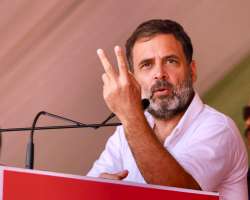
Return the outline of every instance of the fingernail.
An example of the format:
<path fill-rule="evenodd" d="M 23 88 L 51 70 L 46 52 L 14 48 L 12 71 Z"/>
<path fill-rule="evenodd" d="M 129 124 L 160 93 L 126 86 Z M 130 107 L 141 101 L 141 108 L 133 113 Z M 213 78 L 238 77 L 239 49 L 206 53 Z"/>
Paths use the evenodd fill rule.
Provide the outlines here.
<path fill-rule="evenodd" d="M 114 49 L 116 50 L 114 51 L 119 51 L 120 50 L 120 46 L 116 45 Z"/>
<path fill-rule="evenodd" d="M 97 54 L 102 54 L 103 50 L 101 49 L 97 49 Z"/>

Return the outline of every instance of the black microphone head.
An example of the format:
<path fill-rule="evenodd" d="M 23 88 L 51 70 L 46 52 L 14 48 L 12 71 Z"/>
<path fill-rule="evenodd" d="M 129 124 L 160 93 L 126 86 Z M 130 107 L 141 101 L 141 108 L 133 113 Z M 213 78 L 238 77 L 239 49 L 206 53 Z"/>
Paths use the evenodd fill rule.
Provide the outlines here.
<path fill-rule="evenodd" d="M 142 99 L 142 102 L 143 110 L 147 109 L 150 104 L 150 101 L 147 99 Z"/>

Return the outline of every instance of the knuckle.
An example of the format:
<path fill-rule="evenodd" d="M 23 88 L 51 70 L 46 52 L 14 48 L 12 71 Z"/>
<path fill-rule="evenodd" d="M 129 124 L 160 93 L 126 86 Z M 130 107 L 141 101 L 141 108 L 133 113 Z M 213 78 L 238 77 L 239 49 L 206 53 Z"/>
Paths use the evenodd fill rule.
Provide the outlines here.
<path fill-rule="evenodd" d="M 104 73 L 102 74 L 102 78 L 105 78 L 107 75 L 108 74 Z"/>
<path fill-rule="evenodd" d="M 104 100 L 108 100 L 108 95 L 105 93 L 103 93 L 103 96 Z"/>
<path fill-rule="evenodd" d="M 108 80 L 108 75 L 105 73 L 102 74 L 102 79 L 105 84 L 109 79 Z"/>
<path fill-rule="evenodd" d="M 121 62 L 120 65 L 121 68 L 126 68 L 126 64 L 123 62 Z"/>
<path fill-rule="evenodd" d="M 131 87 L 131 82 L 126 79 L 123 79 L 121 82 L 122 87 L 124 88 Z"/>
<path fill-rule="evenodd" d="M 106 73 L 105 73 L 103 74 L 102 75 L 102 80 L 105 81 L 107 77 L 106 78 Z"/>

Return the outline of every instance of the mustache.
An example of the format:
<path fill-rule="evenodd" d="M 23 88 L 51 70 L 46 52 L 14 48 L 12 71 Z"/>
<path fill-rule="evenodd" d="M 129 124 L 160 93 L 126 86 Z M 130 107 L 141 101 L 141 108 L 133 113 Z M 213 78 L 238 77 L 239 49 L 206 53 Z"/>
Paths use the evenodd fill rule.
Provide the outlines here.
<path fill-rule="evenodd" d="M 166 90 L 164 89 L 168 90 L 174 88 L 174 85 L 169 82 L 166 80 L 157 80 L 153 86 L 151 88 L 151 92 L 152 96 L 156 91 L 162 90 Z"/>

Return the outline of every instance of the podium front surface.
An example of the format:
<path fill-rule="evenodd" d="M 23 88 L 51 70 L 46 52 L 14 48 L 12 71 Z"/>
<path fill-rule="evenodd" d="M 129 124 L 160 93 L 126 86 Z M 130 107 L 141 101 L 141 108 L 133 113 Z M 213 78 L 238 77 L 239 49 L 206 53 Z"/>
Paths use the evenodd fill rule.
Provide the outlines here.
<path fill-rule="evenodd" d="M 0 180 L 1 184 L 0 193 L 0 199 L 5 200 L 80 200 L 129 200 L 127 199 L 159 200 L 219 200 L 219 196 L 218 193 L 205 192 L 201 191 L 183 189 L 171 187 L 151 185 L 149 184 L 140 184 L 122 181 L 117 181 L 80 176 L 35 170 L 31 170 L 8 167 L 1 167 L 0 174 Z"/>

